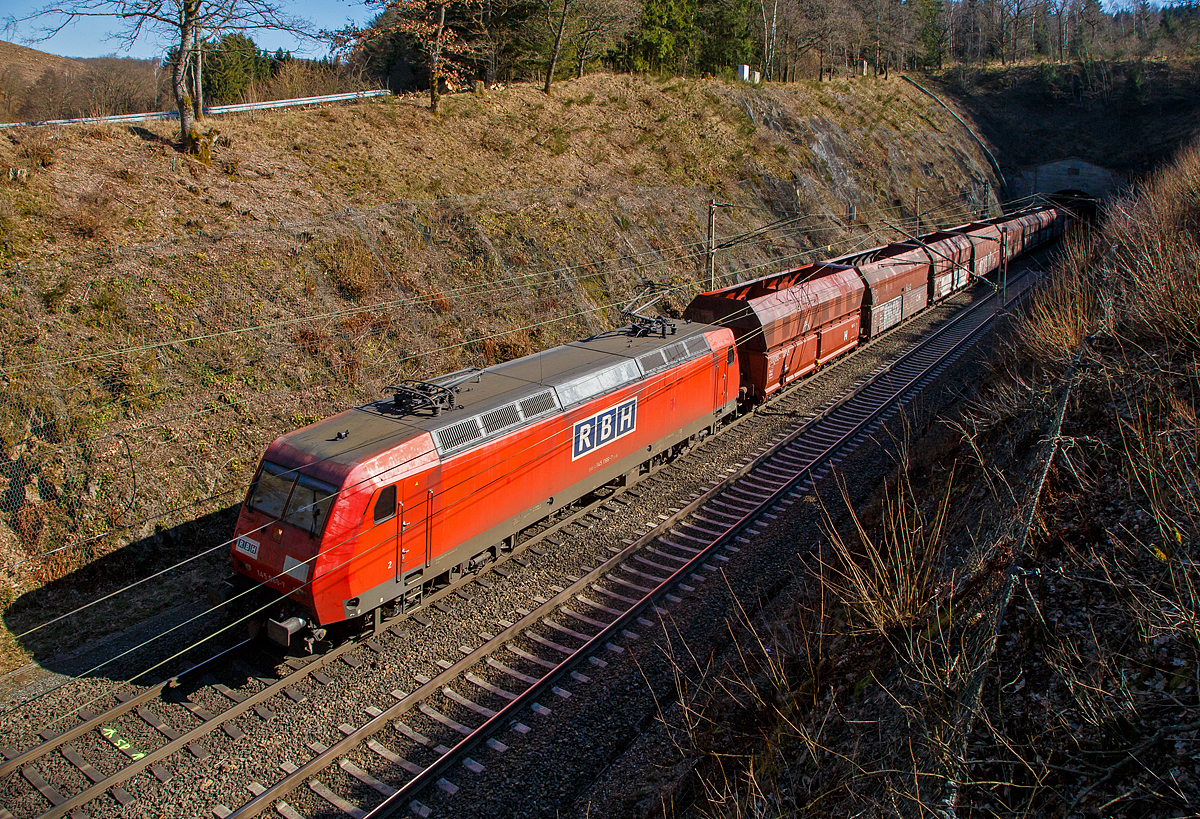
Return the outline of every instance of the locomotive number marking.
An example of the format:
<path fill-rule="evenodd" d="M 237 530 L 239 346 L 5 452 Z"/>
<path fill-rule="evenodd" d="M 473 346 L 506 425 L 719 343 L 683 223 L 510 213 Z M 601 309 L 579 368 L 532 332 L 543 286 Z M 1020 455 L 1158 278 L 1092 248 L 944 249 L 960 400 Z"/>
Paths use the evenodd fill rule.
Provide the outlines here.
<path fill-rule="evenodd" d="M 239 536 L 235 546 L 236 550 L 252 558 L 257 558 L 259 551 L 259 543 L 245 536 Z"/>
<path fill-rule="evenodd" d="M 635 431 L 636 427 L 637 401 L 636 396 L 623 402 L 608 408 L 575 423 L 573 429 L 573 444 L 572 461 L 576 460 Z"/>

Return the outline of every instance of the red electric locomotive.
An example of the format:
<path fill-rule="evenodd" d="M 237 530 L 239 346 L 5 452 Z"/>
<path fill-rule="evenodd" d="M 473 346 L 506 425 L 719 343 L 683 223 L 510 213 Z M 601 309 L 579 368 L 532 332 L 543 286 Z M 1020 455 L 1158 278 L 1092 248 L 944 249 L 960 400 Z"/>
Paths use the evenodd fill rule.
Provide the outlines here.
<path fill-rule="evenodd" d="M 269 621 L 270 638 L 286 646 L 297 632 L 354 618 L 387 603 L 418 594 L 427 580 L 481 566 L 519 530 L 609 482 L 634 478 L 654 459 L 711 431 L 736 410 L 740 384 L 731 330 L 706 325 L 659 322 L 654 328 L 639 324 L 480 370 L 467 370 L 427 382 L 406 382 L 395 387 L 392 399 L 357 407 L 278 438 L 268 448 L 239 515 L 231 555 L 237 572 L 287 595 L 304 613 Z"/>

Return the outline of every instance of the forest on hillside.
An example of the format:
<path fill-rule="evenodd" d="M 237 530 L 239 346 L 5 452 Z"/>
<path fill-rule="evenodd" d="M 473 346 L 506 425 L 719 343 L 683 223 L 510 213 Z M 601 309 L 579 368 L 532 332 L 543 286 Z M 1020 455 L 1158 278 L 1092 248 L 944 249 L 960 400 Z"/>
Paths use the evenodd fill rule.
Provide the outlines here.
<path fill-rule="evenodd" d="M 344 33 L 353 60 L 407 88 L 427 87 L 429 58 L 436 53 L 448 75 L 485 81 L 536 80 L 581 73 L 601 63 L 616 71 L 648 71 L 684 75 L 721 74 L 747 63 L 768 80 L 782 81 L 861 70 L 863 61 L 872 73 L 942 67 L 949 63 L 1012 62 L 1039 59 L 1067 62 L 1185 55 L 1200 47 L 1200 3 L 1186 2 L 1157 7 L 1148 0 L 1131 0 L 1108 12 L 1100 0 L 484 0 L 438 3 L 421 0 L 394 0 L 366 31 Z"/>
<path fill-rule="evenodd" d="M 188 59 L 201 67 L 195 71 L 204 105 L 316 95 L 383 86 L 397 92 L 430 90 L 435 107 L 438 93 L 500 82 L 536 81 L 549 92 L 553 81 L 597 69 L 688 76 L 709 74 L 732 76 L 737 65 L 748 64 L 767 81 L 826 78 L 853 73 L 944 68 L 947 64 L 1009 63 L 1036 60 L 1091 66 L 1113 60 L 1183 56 L 1200 49 L 1200 2 L 1188 0 L 1157 8 L 1148 0 L 1125 0 L 1108 10 L 1098 0 L 436 0 L 390 0 L 366 28 L 320 33 L 332 47 L 328 59 L 313 61 L 261 50 L 247 32 L 233 28 L 199 39 Z M 75 67 L 49 66 L 32 80 L 13 66 L 0 66 L 0 121 L 28 121 L 161 110 L 172 106 L 170 79 L 178 51 L 174 48 L 156 60 L 111 57 L 75 61 Z"/>

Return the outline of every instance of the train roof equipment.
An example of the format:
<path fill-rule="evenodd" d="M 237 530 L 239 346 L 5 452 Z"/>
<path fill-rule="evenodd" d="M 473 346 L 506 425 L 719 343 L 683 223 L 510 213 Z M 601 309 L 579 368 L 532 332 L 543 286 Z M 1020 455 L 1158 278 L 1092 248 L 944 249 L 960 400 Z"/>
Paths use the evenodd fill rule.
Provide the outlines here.
<path fill-rule="evenodd" d="M 392 397 L 353 408 L 283 436 L 289 446 L 312 459 L 347 470 L 387 451 L 407 437 L 429 433 L 440 456 L 444 457 L 468 450 L 532 422 L 618 388 L 673 365 L 711 351 L 704 334 L 714 328 L 690 322 L 670 322 L 662 332 L 649 332 L 638 323 L 482 369 L 466 369 L 427 381 L 407 380 L 391 386 Z M 340 484 L 326 468 L 313 476 Z"/>

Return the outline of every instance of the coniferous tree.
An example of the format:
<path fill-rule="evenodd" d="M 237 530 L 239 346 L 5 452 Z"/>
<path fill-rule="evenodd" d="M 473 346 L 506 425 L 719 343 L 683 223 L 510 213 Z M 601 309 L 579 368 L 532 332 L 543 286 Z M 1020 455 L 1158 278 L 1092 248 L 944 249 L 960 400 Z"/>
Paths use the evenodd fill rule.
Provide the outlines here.
<path fill-rule="evenodd" d="M 947 30 L 943 0 L 917 0 L 917 32 L 921 63 L 926 67 L 942 68 L 947 46 Z"/>

